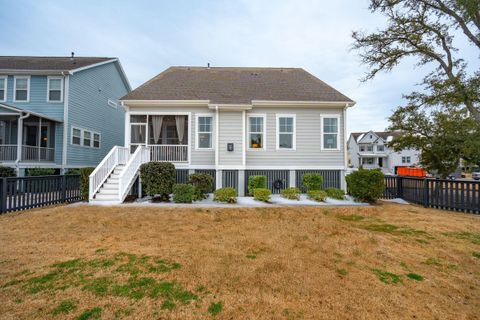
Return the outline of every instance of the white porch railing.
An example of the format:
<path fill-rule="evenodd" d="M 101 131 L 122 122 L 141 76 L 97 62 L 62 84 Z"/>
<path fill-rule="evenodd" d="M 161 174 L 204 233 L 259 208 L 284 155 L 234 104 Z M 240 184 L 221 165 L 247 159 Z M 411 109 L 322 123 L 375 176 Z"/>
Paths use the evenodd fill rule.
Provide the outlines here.
<path fill-rule="evenodd" d="M 163 162 L 163 161 L 180 163 L 178 162 L 188 162 L 188 145 L 149 145 L 151 156 L 151 161 L 158 161 Z"/>
<path fill-rule="evenodd" d="M 0 161 L 15 161 L 17 158 L 17 145 L 13 145 L 9 144 L 11 145 L 0 145 Z"/>
<path fill-rule="evenodd" d="M 54 161 L 54 158 L 55 152 L 54 148 L 41 147 L 37 146 L 33 146 L 23 145 L 22 148 L 22 160 L 25 161 Z"/>
<path fill-rule="evenodd" d="M 129 160 L 125 167 L 120 174 L 119 181 L 119 199 L 121 203 L 124 200 L 139 171 L 141 165 L 150 161 L 150 148 L 143 146 L 139 146 Z"/>
<path fill-rule="evenodd" d="M 100 164 L 94 170 L 89 177 L 89 200 L 92 200 L 95 194 L 100 188 L 105 181 L 118 164 L 126 164 L 129 159 L 130 154 L 129 152 L 129 148 L 116 146 L 111 149 L 111 150 L 104 158 Z"/>

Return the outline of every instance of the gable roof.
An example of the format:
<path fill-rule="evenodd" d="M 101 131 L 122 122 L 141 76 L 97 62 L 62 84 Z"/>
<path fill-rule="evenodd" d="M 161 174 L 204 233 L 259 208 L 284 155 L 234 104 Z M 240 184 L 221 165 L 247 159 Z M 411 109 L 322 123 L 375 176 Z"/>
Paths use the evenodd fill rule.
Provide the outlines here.
<path fill-rule="evenodd" d="M 0 70 L 5 71 L 9 70 L 22 71 L 32 70 L 39 71 L 71 71 L 77 69 L 112 60 L 116 60 L 116 58 L 100 57 L 46 57 L 24 56 L 0 56 Z"/>
<path fill-rule="evenodd" d="M 369 132 L 373 132 L 375 134 L 379 137 L 383 139 L 384 141 L 389 142 L 395 137 L 400 135 L 402 133 L 398 131 L 387 131 L 381 132 L 370 131 L 366 132 L 359 132 L 351 133 L 351 138 L 352 136 L 357 143 L 363 136 Z"/>
<path fill-rule="evenodd" d="M 280 101 L 337 102 L 354 103 L 352 100 L 333 88 L 304 70 L 300 68 L 251 68 L 229 67 L 170 67 L 125 96 L 120 100 L 208 100 L 212 103 L 225 104 L 251 104 L 253 100 Z"/>

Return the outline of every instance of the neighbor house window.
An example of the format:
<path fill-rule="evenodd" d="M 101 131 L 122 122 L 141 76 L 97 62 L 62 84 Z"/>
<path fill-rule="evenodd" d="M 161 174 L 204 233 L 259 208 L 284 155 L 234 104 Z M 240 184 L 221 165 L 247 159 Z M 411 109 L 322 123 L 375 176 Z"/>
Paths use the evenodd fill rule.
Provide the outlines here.
<path fill-rule="evenodd" d="M 93 136 L 93 147 L 96 148 L 100 148 L 100 134 L 96 133 L 94 133 Z"/>
<path fill-rule="evenodd" d="M 339 143 L 338 139 L 339 133 L 339 117 L 325 116 L 321 116 L 322 132 L 322 149 L 327 150 L 339 150 Z"/>
<path fill-rule="evenodd" d="M 363 152 L 365 151 L 365 146 L 361 145 L 363 146 L 360 146 L 360 151 Z"/>
<path fill-rule="evenodd" d="M 62 102 L 63 100 L 63 78 L 59 77 L 48 77 L 47 91 L 48 93 L 47 101 L 50 102 Z"/>
<path fill-rule="evenodd" d="M 364 164 L 373 165 L 374 163 L 374 158 L 363 158 L 362 160 L 362 164 Z"/>
<path fill-rule="evenodd" d="M 0 101 L 4 102 L 6 101 L 7 83 L 7 77 L 5 76 L 0 76 Z"/>
<path fill-rule="evenodd" d="M 83 145 L 86 146 L 90 147 L 91 145 L 91 132 L 87 131 L 84 131 L 83 138 Z"/>
<path fill-rule="evenodd" d="M 295 149 L 295 143 L 296 145 L 295 136 L 295 115 L 277 115 L 277 149 Z"/>
<path fill-rule="evenodd" d="M 73 128 L 72 131 L 72 144 L 77 145 L 81 145 L 81 129 Z"/>
<path fill-rule="evenodd" d="M 15 77 L 14 80 L 14 101 L 19 102 L 28 102 L 30 97 L 29 98 L 30 77 Z"/>
<path fill-rule="evenodd" d="M 382 152 L 384 151 L 384 146 L 382 145 L 377 145 L 377 151 Z"/>
<path fill-rule="evenodd" d="M 211 149 L 212 147 L 213 125 L 213 117 L 211 116 L 198 116 L 197 119 L 197 148 L 200 149 Z"/>
<path fill-rule="evenodd" d="M 369 152 L 373 152 L 373 147 L 374 146 L 370 145 L 368 146 L 367 147 L 367 151 Z"/>
<path fill-rule="evenodd" d="M 248 131 L 249 129 L 248 138 L 248 145 L 250 149 L 261 149 L 265 148 L 265 131 L 264 133 L 265 125 L 265 116 L 259 116 L 253 115 L 248 117 Z"/>
<path fill-rule="evenodd" d="M 409 156 L 404 156 L 406 157 L 402 157 L 402 163 L 411 163 L 411 157 Z"/>

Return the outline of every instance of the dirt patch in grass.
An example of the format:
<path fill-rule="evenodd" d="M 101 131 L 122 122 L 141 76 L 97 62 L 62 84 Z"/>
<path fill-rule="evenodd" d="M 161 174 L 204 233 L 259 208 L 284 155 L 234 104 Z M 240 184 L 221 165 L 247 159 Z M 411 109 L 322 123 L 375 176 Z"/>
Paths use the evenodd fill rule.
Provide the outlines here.
<path fill-rule="evenodd" d="M 317 208 L 309 207 L 248 209 L 173 209 L 129 207 L 60 206 L 0 216 L 0 318 L 13 319 L 212 319 L 284 319 L 349 318 L 354 314 L 361 318 L 475 319 L 480 309 L 480 274 L 477 237 L 480 232 L 480 217 L 405 205 L 383 204 L 375 207 L 361 208 Z"/>

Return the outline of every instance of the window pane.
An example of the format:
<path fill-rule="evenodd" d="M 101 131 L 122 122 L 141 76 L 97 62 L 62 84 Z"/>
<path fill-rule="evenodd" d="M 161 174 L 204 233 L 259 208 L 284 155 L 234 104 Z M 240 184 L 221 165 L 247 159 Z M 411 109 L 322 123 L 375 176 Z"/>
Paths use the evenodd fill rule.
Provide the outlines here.
<path fill-rule="evenodd" d="M 84 135 L 83 144 L 85 146 L 91 146 L 91 133 L 88 131 L 84 131 Z"/>
<path fill-rule="evenodd" d="M 291 134 L 280 134 L 279 137 L 279 147 L 282 148 L 286 148 L 290 149 L 293 148 L 293 135 Z"/>
<path fill-rule="evenodd" d="M 251 134 L 250 135 L 250 148 L 262 148 L 263 146 L 263 134 L 255 133 Z"/>
<path fill-rule="evenodd" d="M 28 86 L 28 79 L 16 79 L 16 89 L 19 90 L 20 88 L 20 90 L 24 89 L 22 90 L 27 90 Z"/>
<path fill-rule="evenodd" d="M 210 117 L 199 117 L 199 132 L 211 132 L 212 130 L 212 118 Z"/>
<path fill-rule="evenodd" d="M 199 133 L 198 137 L 199 141 L 199 148 L 211 148 L 211 133 Z"/>
<path fill-rule="evenodd" d="M 52 89 L 49 93 L 49 100 L 52 101 L 60 101 L 61 99 L 61 91 L 55 91 L 57 90 L 52 91 Z"/>
<path fill-rule="evenodd" d="M 133 123 L 146 123 L 146 119 L 147 119 L 146 115 L 131 115 L 130 118 L 130 122 Z"/>
<path fill-rule="evenodd" d="M 251 117 L 249 118 L 250 124 L 250 132 L 263 132 L 263 118 L 261 117 Z"/>
<path fill-rule="evenodd" d="M 28 96 L 27 90 L 17 90 L 15 93 L 15 100 L 20 101 L 25 101 L 27 100 Z"/>
<path fill-rule="evenodd" d="M 324 134 L 324 142 L 323 140 L 324 145 L 324 149 L 336 149 L 337 147 L 337 134 Z"/>
<path fill-rule="evenodd" d="M 72 143 L 78 145 L 80 145 L 80 137 L 81 131 L 79 129 L 75 129 L 75 127 L 72 131 Z"/>
<path fill-rule="evenodd" d="M 49 82 L 49 86 L 50 90 L 61 90 L 61 79 L 50 79 Z"/>
<path fill-rule="evenodd" d="M 324 123 L 324 128 L 323 128 L 325 133 L 337 133 L 338 131 L 338 123 L 337 125 L 338 119 L 336 118 L 325 118 L 323 119 Z"/>
<path fill-rule="evenodd" d="M 279 131 L 282 133 L 293 133 L 293 118 L 289 117 L 287 118 L 279 118 Z"/>
<path fill-rule="evenodd" d="M 80 145 L 80 137 L 75 137 L 75 135 L 72 139 L 72 143 L 76 145 Z"/>
<path fill-rule="evenodd" d="M 132 125 L 131 128 L 131 143 L 144 143 L 146 142 L 145 137 L 146 126 L 144 125 Z"/>
<path fill-rule="evenodd" d="M 0 87 L 0 100 L 6 100 L 5 97 L 5 90 L 4 92 L 3 87 Z"/>
<path fill-rule="evenodd" d="M 100 142 L 98 141 L 94 141 L 94 145 L 92 145 L 96 148 L 99 148 L 100 144 Z"/>

